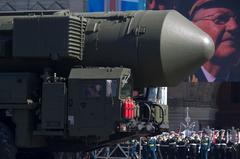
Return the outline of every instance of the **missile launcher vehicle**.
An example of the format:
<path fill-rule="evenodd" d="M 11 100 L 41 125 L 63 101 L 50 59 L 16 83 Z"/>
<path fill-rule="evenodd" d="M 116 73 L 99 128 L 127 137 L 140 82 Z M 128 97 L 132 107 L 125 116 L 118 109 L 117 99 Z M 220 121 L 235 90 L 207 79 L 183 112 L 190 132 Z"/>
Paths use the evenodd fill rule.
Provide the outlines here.
<path fill-rule="evenodd" d="M 143 98 L 135 98 L 132 91 L 141 90 L 145 87 L 173 86 L 185 78 L 213 55 L 214 45 L 210 37 L 191 23 L 176 11 L 143 11 L 99 13 L 71 13 L 67 11 L 28 11 L 24 12 L 0 12 L 0 148 L 0 155 L 5 159 L 14 158 L 16 150 L 29 149 L 46 149 L 50 151 L 79 151 L 105 145 L 143 135 L 159 133 L 165 129 L 161 127 L 167 114 L 161 105 L 147 101 Z"/>

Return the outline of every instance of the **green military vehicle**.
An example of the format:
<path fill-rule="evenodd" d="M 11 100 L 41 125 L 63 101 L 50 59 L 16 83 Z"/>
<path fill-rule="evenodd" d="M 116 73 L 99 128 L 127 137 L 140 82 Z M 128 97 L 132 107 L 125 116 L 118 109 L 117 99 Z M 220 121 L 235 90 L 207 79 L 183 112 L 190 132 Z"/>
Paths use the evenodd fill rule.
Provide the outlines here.
<path fill-rule="evenodd" d="M 140 91 L 145 87 L 174 85 L 183 79 L 211 57 L 214 51 L 214 45 L 209 37 L 185 18 L 175 11 L 147 11 L 100 13 L 71 13 L 67 11 L 30 11 L 26 12 L 0 12 L 0 156 L 4 159 L 14 159 L 17 152 L 29 151 L 34 152 L 40 149 L 47 152 L 54 151 L 74 152 L 87 150 L 125 140 L 138 136 L 159 133 L 167 127 L 160 126 L 167 123 L 165 111 L 161 105 L 147 101 L 145 98 L 133 97 L 133 91 Z"/>

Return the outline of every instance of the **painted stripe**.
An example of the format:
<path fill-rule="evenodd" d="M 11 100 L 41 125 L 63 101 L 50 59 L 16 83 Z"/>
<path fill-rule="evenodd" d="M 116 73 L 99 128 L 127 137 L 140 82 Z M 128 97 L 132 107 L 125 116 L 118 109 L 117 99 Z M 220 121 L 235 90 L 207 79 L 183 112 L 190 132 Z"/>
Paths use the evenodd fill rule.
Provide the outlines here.
<path fill-rule="evenodd" d="M 116 11 L 116 0 L 110 0 L 110 11 Z"/>
<path fill-rule="evenodd" d="M 139 0 L 123 0 L 121 1 L 130 2 L 137 2 L 138 4 Z"/>

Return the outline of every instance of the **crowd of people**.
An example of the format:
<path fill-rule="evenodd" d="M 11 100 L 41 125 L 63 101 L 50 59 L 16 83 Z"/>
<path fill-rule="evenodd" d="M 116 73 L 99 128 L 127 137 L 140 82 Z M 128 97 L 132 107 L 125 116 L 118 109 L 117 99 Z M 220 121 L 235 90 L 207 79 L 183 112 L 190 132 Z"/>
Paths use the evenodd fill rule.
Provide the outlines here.
<path fill-rule="evenodd" d="M 128 157 L 125 156 L 125 158 L 138 159 L 240 159 L 240 129 L 236 129 L 234 128 L 226 130 L 223 129 L 219 130 L 211 129 L 207 128 L 202 131 L 192 131 L 188 129 L 181 132 L 177 132 L 173 131 L 169 132 L 165 132 L 159 135 L 151 137 L 141 137 L 140 140 L 132 140 L 122 144 L 126 147 L 127 144 L 129 148 Z M 106 158 L 108 159 L 114 156 L 114 158 L 121 155 L 117 151 L 115 155 L 112 149 L 116 150 L 115 146 L 111 147 L 106 147 L 101 150 L 102 156 L 96 156 L 98 150 L 92 151 L 90 159 Z M 123 156 L 120 158 L 124 158 Z"/>
<path fill-rule="evenodd" d="M 176 132 L 164 133 L 160 135 L 154 137 L 144 138 L 141 139 L 141 154 L 142 159 L 239 159 L 240 155 L 240 129 L 223 130 L 205 129 L 206 130 L 196 132 L 194 131 L 186 131 L 178 133 Z"/>

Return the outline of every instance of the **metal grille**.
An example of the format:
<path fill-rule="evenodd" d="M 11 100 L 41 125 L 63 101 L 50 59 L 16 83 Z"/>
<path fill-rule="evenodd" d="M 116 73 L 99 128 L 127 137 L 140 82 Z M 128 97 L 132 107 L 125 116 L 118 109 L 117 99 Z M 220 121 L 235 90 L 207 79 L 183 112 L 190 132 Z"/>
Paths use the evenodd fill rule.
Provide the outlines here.
<path fill-rule="evenodd" d="M 78 19 L 70 17 L 69 22 L 69 45 L 68 43 L 69 55 L 70 55 L 74 57 L 79 58 L 81 61 L 83 57 L 83 53 L 85 38 L 85 31 L 87 23 L 86 19 L 82 17 L 79 18 L 81 19 Z M 80 56 L 79 54 L 80 52 Z"/>
<path fill-rule="evenodd" d="M 63 0 L 1 0 L 0 3 L 0 11 L 11 11 L 28 10 L 55 10 L 68 9 L 69 7 L 69 1 Z"/>
<path fill-rule="evenodd" d="M 13 49 L 13 53 L 14 57 L 22 57 L 20 58 L 29 57 L 34 58 L 38 57 L 45 58 L 49 58 L 53 60 L 64 59 L 75 59 L 82 60 L 83 56 L 84 43 L 85 39 L 85 31 L 87 23 L 86 19 L 82 17 L 73 16 L 69 15 L 64 15 L 68 12 L 60 12 L 52 16 L 31 16 L 23 18 L 18 18 L 14 19 Z"/>

